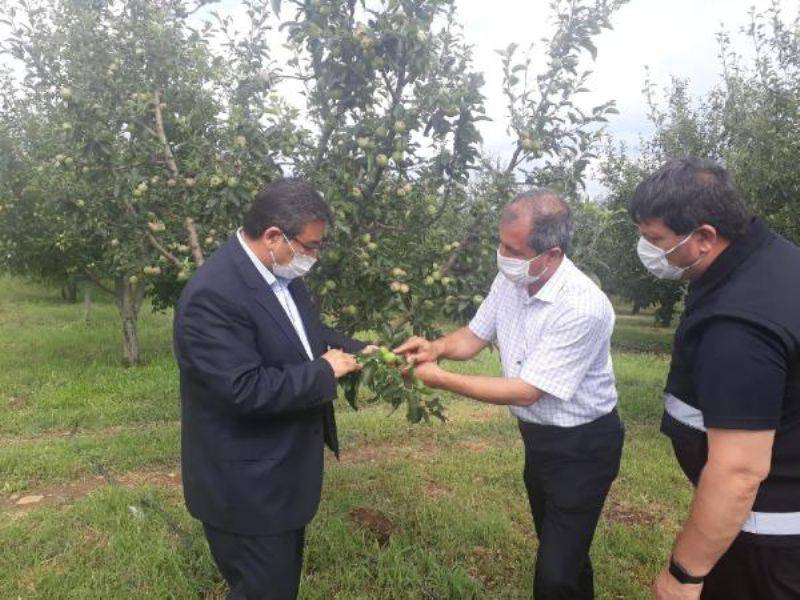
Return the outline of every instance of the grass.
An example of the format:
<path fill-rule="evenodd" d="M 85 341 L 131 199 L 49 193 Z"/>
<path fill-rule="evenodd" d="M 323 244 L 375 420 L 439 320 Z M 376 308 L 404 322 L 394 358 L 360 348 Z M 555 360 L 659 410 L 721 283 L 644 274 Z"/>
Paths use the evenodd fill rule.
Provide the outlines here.
<path fill-rule="evenodd" d="M 15 279 L 0 278 L 0 475 L 0 598 L 223 598 L 226 590 L 211 560 L 199 525 L 185 511 L 179 484 L 179 407 L 176 371 L 171 357 L 171 315 L 143 311 L 140 327 L 144 365 L 127 370 L 120 367 L 117 317 L 113 304 L 98 301 L 90 325 L 83 322 L 81 305 L 63 304 L 56 291 Z M 515 423 L 505 409 L 447 397 L 449 423 L 413 426 L 378 405 L 355 413 L 341 403 L 338 408 L 343 461 L 328 461 L 321 511 L 309 529 L 301 599 L 422 598 L 529 598 L 536 541 L 521 479 L 522 451 Z M 689 501 L 689 488 L 677 468 L 667 441 L 658 432 L 660 393 L 668 362 L 671 331 L 652 327 L 652 316 L 619 314 L 613 340 L 615 366 L 627 436 L 622 471 L 612 491 L 592 549 L 599 598 L 648 598 L 646 587 L 662 564 Z M 499 375 L 496 353 L 484 352 L 475 361 L 451 365 L 453 369 Z M 375 531 L 350 515 L 359 508 L 380 512 L 388 531 Z M 21 496 L 43 494 L 43 501 L 23 509 L 16 504 Z"/>

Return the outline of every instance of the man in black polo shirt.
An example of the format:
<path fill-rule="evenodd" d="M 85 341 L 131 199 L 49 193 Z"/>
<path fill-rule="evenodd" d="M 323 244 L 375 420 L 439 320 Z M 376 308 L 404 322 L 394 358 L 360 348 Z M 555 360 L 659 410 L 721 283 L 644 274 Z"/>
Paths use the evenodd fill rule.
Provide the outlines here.
<path fill-rule="evenodd" d="M 690 515 L 677 537 L 668 567 L 656 578 L 655 598 L 690 598 L 776 600 L 800 598 L 800 249 L 769 230 L 761 220 L 749 218 L 726 171 L 715 163 L 694 159 L 670 160 L 637 187 L 629 209 L 642 234 L 637 251 L 645 266 L 659 278 L 689 280 L 688 295 L 674 341 L 672 360 L 665 391 L 665 412 L 661 430 L 671 438 L 678 462 L 695 487 Z"/>

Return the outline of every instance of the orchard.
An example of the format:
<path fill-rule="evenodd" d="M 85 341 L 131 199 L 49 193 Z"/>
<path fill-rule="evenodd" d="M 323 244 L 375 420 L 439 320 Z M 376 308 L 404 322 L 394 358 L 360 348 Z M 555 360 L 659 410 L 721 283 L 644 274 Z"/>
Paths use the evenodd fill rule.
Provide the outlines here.
<path fill-rule="evenodd" d="M 230 18 L 211 11 L 202 22 L 193 13 L 207 7 L 186 2 L 10 2 L 6 11 L 10 34 L 2 48 L 22 73 L 5 75 L 0 128 L 2 190 L 0 197 L 0 251 L 4 267 L 12 272 L 74 282 L 113 295 L 120 317 L 124 365 L 140 362 L 137 321 L 146 297 L 157 310 L 170 307 L 195 269 L 236 230 L 251 199 L 269 180 L 290 175 L 308 178 L 323 193 L 335 216 L 320 263 L 309 281 L 325 320 L 346 333 L 376 331 L 385 345 L 410 334 L 435 336 L 446 321 L 463 321 L 475 311 L 493 278 L 498 211 L 520 186 L 551 186 L 564 192 L 578 207 L 587 164 L 594 157 L 603 122 L 614 109 L 611 101 L 585 113 L 577 102 L 591 76 L 585 65 L 597 52 L 592 40 L 607 27 L 618 2 L 554 2 L 552 36 L 538 51 L 545 61 L 539 72 L 532 65 L 532 53 L 512 44 L 499 53 L 514 151 L 504 165 L 482 155 L 479 121 L 496 118 L 485 113 L 482 75 L 474 68 L 470 45 L 463 39 L 454 2 L 438 0 L 389 0 L 373 3 L 310 0 L 302 2 L 243 2 L 248 23 L 240 34 Z M 369 362 L 363 387 L 408 402 L 410 420 L 441 414 L 439 405 L 383 364 Z"/>

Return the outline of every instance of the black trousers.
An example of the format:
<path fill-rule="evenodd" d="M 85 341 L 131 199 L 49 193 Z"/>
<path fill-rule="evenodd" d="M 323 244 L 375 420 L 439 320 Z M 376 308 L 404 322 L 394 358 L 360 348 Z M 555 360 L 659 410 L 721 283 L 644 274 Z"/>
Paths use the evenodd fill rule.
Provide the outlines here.
<path fill-rule="evenodd" d="M 212 555 L 220 571 L 230 588 L 227 600 L 293 600 L 297 597 L 302 567 L 305 530 L 301 529 L 268 536 L 248 536 L 222 531 L 204 523 L 205 531 Z"/>
<path fill-rule="evenodd" d="M 585 425 L 569 428 L 538 425 L 520 421 L 519 426 L 525 448 L 524 478 L 539 544 L 534 575 L 534 598 L 538 600 L 582 600 L 594 598 L 593 572 L 589 552 L 596 526 L 611 484 L 618 474 L 624 438 L 624 429 L 616 411 Z"/>
<path fill-rule="evenodd" d="M 785 547 L 754 544 L 739 537 L 721 558 L 706 578 L 701 596 L 702 600 L 800 600 L 800 547 L 796 546 Z"/>

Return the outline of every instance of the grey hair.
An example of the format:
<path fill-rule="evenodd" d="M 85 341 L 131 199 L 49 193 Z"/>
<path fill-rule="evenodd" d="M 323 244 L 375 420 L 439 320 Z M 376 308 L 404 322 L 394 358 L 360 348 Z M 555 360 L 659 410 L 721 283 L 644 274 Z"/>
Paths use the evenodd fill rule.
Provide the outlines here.
<path fill-rule="evenodd" d="M 515 196 L 511 203 L 504 208 L 500 224 L 510 223 L 522 216 L 528 216 L 531 220 L 531 231 L 528 238 L 528 246 L 536 252 L 541 253 L 553 248 L 560 248 L 563 254 L 567 253 L 569 249 L 573 232 L 571 214 L 571 210 L 567 202 L 558 193 L 546 188 L 538 188 L 524 191 Z"/>

